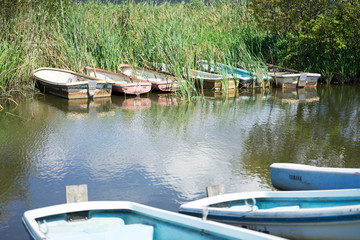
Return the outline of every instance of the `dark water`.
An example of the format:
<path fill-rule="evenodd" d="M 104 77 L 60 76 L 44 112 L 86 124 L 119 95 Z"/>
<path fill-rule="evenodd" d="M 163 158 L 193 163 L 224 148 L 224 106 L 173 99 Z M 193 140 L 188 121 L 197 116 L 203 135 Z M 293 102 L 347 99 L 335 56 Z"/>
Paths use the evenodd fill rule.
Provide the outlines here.
<path fill-rule="evenodd" d="M 153 94 L 137 99 L 118 96 L 96 101 L 69 101 L 48 95 L 19 101 L 19 105 L 9 104 L 0 113 L 0 239 L 29 239 L 21 221 L 22 214 L 26 210 L 65 202 L 65 185 L 88 184 L 89 200 L 128 200 L 176 212 L 181 203 L 206 196 L 205 186 L 224 184 L 227 192 L 267 190 L 273 190 L 270 179 L 269 164 L 276 162 L 286 162 L 310 164 L 319 166 L 360 168 L 359 156 L 360 150 L 360 86 L 319 87 L 314 91 L 283 92 L 274 90 L 265 92 L 251 91 L 232 93 L 227 97 L 216 96 L 210 93 L 206 98 L 196 100 L 191 103 L 182 103 L 174 97 Z"/>

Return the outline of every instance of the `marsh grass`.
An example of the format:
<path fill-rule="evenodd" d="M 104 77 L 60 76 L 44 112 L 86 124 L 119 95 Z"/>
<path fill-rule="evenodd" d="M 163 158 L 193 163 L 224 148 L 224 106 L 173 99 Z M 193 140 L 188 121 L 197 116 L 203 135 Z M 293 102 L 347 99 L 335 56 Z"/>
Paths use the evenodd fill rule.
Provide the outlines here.
<path fill-rule="evenodd" d="M 130 1 L 122 4 L 103 3 L 96 1 L 69 4 L 70 1 L 62 1 L 61 8 L 47 8 L 40 5 L 28 6 L 25 11 L 20 11 L 10 20 L 6 19 L 6 26 L 1 30 L 0 57 L 0 83 L 1 89 L 10 89 L 29 83 L 31 70 L 41 67 L 56 67 L 79 71 L 81 67 L 88 65 L 108 70 L 115 71 L 120 63 L 128 63 L 136 66 L 158 68 L 153 63 L 163 63 L 167 65 L 170 73 L 183 80 L 179 93 L 190 98 L 202 94 L 194 85 L 194 80 L 184 74 L 184 69 L 195 68 L 198 60 L 205 60 L 224 63 L 235 66 L 240 66 L 251 71 L 257 71 L 263 61 L 261 55 L 254 55 L 250 47 L 259 45 L 258 38 L 250 37 L 250 34 L 264 34 L 256 30 L 250 16 L 246 10 L 246 6 L 241 0 L 227 1 L 217 1 L 211 5 L 199 0 L 194 0 L 187 3 L 170 3 L 166 2 L 159 4 L 152 2 L 135 3 Z"/>

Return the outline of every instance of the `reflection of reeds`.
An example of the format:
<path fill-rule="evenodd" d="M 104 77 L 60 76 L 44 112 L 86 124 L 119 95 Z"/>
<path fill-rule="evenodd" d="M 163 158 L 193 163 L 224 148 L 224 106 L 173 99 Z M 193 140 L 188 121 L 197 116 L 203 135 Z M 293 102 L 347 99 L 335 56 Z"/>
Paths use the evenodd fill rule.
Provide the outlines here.
<path fill-rule="evenodd" d="M 21 83 L 27 84 L 31 70 L 40 67 L 55 67 L 69 69 L 77 71 L 83 66 L 88 65 L 108 70 L 115 71 L 120 63 L 126 63 L 144 67 L 152 63 L 163 63 L 169 66 L 170 73 L 184 80 L 180 85 L 180 95 L 191 97 L 200 93 L 195 87 L 193 79 L 183 77 L 184 68 L 194 68 L 198 60 L 202 59 L 230 64 L 236 66 L 249 66 L 251 71 L 257 70 L 256 63 L 262 60 L 251 55 L 248 43 L 252 41 L 249 34 L 259 34 L 250 23 L 250 18 L 246 11 L 246 6 L 240 1 L 220 1 L 206 6 L 203 1 L 194 0 L 189 3 L 184 2 L 171 4 L 166 2 L 159 4 L 148 2 L 136 4 L 131 1 L 121 4 L 103 3 L 97 2 L 75 3 L 62 7 L 60 13 L 54 8 L 46 9 L 39 5 L 32 5 L 22 11 L 16 12 L 16 16 L 9 20 L 1 20 L 7 24 L 1 29 L 0 58 L 0 85 L 13 87 Z M 71 1 L 62 1 L 63 5 Z M 224 77 L 224 85 L 227 86 L 226 81 Z M 50 12 L 55 10 L 57 14 Z M 6 57 L 8 61 L 2 61 Z"/>

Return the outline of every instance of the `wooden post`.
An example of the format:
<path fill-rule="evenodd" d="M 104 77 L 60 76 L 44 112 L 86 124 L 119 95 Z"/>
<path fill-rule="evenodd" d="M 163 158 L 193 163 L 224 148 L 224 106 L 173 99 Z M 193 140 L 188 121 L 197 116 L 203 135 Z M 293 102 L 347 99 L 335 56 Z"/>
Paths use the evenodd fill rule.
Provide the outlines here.
<path fill-rule="evenodd" d="M 222 184 L 218 184 L 220 185 L 215 185 L 206 187 L 207 196 L 209 197 L 218 195 L 226 193 L 225 192 L 225 186 Z"/>
<path fill-rule="evenodd" d="M 81 184 L 83 185 L 74 185 L 66 186 L 66 202 L 69 203 L 80 202 L 84 202 L 88 201 L 88 196 L 87 185 L 85 184 Z"/>

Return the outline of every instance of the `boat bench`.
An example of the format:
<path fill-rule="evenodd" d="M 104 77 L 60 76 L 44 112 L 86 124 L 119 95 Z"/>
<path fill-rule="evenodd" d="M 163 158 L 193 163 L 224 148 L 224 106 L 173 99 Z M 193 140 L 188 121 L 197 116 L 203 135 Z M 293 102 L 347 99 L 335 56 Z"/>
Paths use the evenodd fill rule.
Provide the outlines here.
<path fill-rule="evenodd" d="M 48 229 L 47 237 L 52 240 L 96 240 L 100 239 L 107 240 L 132 240 L 136 239 L 147 240 L 152 240 L 154 230 L 153 226 L 142 224 L 129 224 L 125 225 L 123 220 L 120 218 L 108 218 L 94 218 L 87 220 L 70 222 L 64 221 L 53 224 L 51 222 L 47 223 L 41 223 L 40 228 L 44 230 Z"/>

